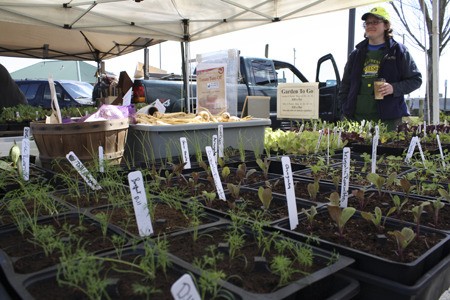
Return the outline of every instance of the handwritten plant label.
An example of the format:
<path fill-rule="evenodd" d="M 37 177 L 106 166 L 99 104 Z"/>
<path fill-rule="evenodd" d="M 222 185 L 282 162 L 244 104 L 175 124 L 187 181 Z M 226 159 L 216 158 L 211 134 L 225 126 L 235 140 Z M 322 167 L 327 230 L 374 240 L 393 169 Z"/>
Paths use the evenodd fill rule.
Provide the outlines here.
<path fill-rule="evenodd" d="M 143 179 L 141 171 L 133 171 L 128 174 L 128 180 L 133 203 L 134 210 L 139 233 L 141 237 L 149 236 L 153 234 L 153 229 L 146 196 L 146 192 L 144 186 Z"/>
<path fill-rule="evenodd" d="M 426 166 L 424 154 L 421 146 L 420 140 L 421 139 L 417 138 L 417 146 L 419 150 L 420 155 L 422 160 L 422 162 L 424 166 L 425 169 L 426 167 Z"/>
<path fill-rule="evenodd" d="M 212 138 L 212 148 L 215 161 L 215 165 L 217 165 L 218 161 L 218 137 L 217 135 L 213 135 Z"/>
<path fill-rule="evenodd" d="M 344 207 L 344 208 L 348 206 L 348 194 L 350 175 L 350 149 L 349 147 L 345 147 L 343 148 L 342 169 L 342 179 L 341 190 L 340 207 Z"/>
<path fill-rule="evenodd" d="M 439 149 L 440 155 L 442 162 L 443 167 L 445 168 L 446 166 L 445 160 L 443 152 L 441 143 L 440 138 L 438 133 L 436 136 L 437 142 Z"/>
<path fill-rule="evenodd" d="M 283 170 L 283 175 L 284 179 L 286 196 L 287 200 L 288 210 L 290 225 L 290 229 L 293 230 L 296 228 L 299 222 L 298 219 L 298 215 L 296 203 L 295 190 L 293 179 L 291 164 L 290 158 L 287 156 L 283 156 L 281 159 Z"/>
<path fill-rule="evenodd" d="M 104 166 L 105 162 L 104 157 L 104 151 L 102 146 L 100 146 L 98 147 L 99 163 L 99 171 L 100 173 L 104 173 Z"/>
<path fill-rule="evenodd" d="M 24 127 L 23 132 L 23 138 L 29 139 L 31 135 L 31 131 L 30 127 Z"/>
<path fill-rule="evenodd" d="M 201 300 L 200 294 L 197 290 L 192 278 L 189 274 L 183 274 L 171 287 L 171 291 L 172 297 L 176 300 Z"/>
<path fill-rule="evenodd" d="M 92 190 L 99 190 L 102 188 L 101 187 L 93 176 L 75 154 L 72 150 L 66 156 L 67 159 L 82 177 Z"/>
<path fill-rule="evenodd" d="M 182 160 L 184 164 L 185 162 L 184 169 L 189 169 L 191 168 L 191 164 L 189 151 L 188 144 L 186 137 L 180 137 L 180 141 L 182 156 Z"/>
<path fill-rule="evenodd" d="M 218 146 L 218 156 L 221 158 L 225 157 L 224 156 L 224 138 L 223 129 L 223 125 L 218 125 L 218 142 L 217 140 Z"/>
<path fill-rule="evenodd" d="M 376 168 L 377 152 L 377 148 L 379 139 L 379 135 L 376 133 L 373 137 L 372 145 L 372 149 L 371 166 L 371 171 L 372 173 L 376 173 Z"/>
<path fill-rule="evenodd" d="M 21 147 L 22 159 L 21 163 L 22 171 L 22 176 L 25 181 L 28 181 L 30 172 L 29 170 L 30 164 L 30 142 L 29 138 L 24 137 L 22 140 Z"/>
<path fill-rule="evenodd" d="M 409 163 L 412 156 L 417 143 L 418 143 L 418 138 L 419 137 L 415 136 L 414 137 L 413 136 L 409 145 L 407 153 L 405 158 L 405 162 Z"/>
<path fill-rule="evenodd" d="M 320 147 L 321 142 L 323 135 L 323 130 L 319 130 L 319 135 L 317 145 L 316 143 L 315 153 L 317 153 Z"/>
<path fill-rule="evenodd" d="M 216 188 L 216 189 L 219 199 L 226 201 L 225 193 L 224 192 L 219 173 L 215 159 L 214 153 L 211 147 L 210 146 L 206 146 L 205 148 L 212 174 Z"/>

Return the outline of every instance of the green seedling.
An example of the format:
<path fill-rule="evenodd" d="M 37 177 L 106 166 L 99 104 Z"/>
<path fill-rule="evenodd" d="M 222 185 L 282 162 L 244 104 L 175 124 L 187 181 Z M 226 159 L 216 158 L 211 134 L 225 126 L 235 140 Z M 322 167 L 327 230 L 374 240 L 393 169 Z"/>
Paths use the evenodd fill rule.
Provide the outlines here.
<path fill-rule="evenodd" d="M 269 169 L 271 161 L 266 157 L 265 157 L 263 161 L 261 158 L 257 158 L 256 161 L 256 162 L 262 171 L 265 179 L 269 179 L 268 178 Z"/>
<path fill-rule="evenodd" d="M 332 219 L 336 224 L 338 228 L 339 235 L 343 238 L 344 228 L 345 226 L 350 219 L 354 214 L 356 211 L 356 209 L 352 207 L 348 207 L 342 208 L 339 205 L 339 200 L 340 198 L 338 193 L 337 192 L 333 192 L 330 196 L 330 202 L 327 207 L 329 214 Z"/>
<path fill-rule="evenodd" d="M 418 236 L 420 233 L 420 225 L 422 214 L 424 210 L 424 207 L 430 205 L 430 203 L 429 201 L 425 201 L 420 204 L 415 206 L 411 209 L 412 212 L 414 217 L 414 221 L 416 224 L 416 232 Z"/>
<path fill-rule="evenodd" d="M 308 193 L 312 201 L 316 201 L 317 200 L 317 196 L 319 191 L 319 180 L 315 178 L 313 183 L 308 183 L 307 186 Z"/>
<path fill-rule="evenodd" d="M 369 173 L 366 178 L 373 184 L 375 185 L 378 191 L 379 196 L 381 196 L 382 192 L 382 188 L 386 181 L 386 179 L 382 176 L 379 175 L 375 173 Z"/>
<path fill-rule="evenodd" d="M 396 241 L 397 245 L 397 254 L 403 262 L 404 258 L 404 251 L 409 244 L 413 241 L 416 235 L 413 230 L 407 227 L 403 227 L 401 231 L 396 230 L 394 231 L 389 231 L 388 234 L 394 237 Z"/>
<path fill-rule="evenodd" d="M 268 187 L 266 187 L 260 186 L 258 190 L 258 196 L 261 201 L 263 205 L 264 210 L 268 210 L 270 206 L 271 202 L 273 198 L 272 193 L 272 189 Z"/>

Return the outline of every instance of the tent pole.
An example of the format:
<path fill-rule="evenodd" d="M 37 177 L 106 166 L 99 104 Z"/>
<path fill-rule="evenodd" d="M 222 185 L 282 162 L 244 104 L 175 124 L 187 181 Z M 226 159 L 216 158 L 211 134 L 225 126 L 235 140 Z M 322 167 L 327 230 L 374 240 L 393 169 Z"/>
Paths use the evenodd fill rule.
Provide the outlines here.
<path fill-rule="evenodd" d="M 149 79 L 149 73 L 148 75 L 149 65 L 149 49 L 146 47 L 144 50 L 144 63 L 143 67 L 144 79 Z"/>
<path fill-rule="evenodd" d="M 353 8 L 349 10 L 349 19 L 348 38 L 348 57 L 353 50 L 354 50 L 355 30 L 355 8 Z"/>

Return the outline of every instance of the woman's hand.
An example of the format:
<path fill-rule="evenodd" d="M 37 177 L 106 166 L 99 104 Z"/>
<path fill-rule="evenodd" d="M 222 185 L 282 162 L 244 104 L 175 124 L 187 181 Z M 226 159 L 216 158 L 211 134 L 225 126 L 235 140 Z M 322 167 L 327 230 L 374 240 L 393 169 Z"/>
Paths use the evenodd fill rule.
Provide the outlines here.
<path fill-rule="evenodd" d="M 394 93 L 393 86 L 390 84 L 386 82 L 384 84 L 380 86 L 379 91 L 379 92 L 383 97 Z"/>

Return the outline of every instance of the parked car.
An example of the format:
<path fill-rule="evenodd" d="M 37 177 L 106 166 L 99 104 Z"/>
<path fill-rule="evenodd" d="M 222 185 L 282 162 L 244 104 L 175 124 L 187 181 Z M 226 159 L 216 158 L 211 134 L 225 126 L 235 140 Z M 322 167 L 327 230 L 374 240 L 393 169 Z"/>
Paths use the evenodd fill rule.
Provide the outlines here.
<path fill-rule="evenodd" d="M 60 108 L 79 106 L 90 106 L 94 105 L 92 98 L 93 86 L 90 84 L 85 82 L 69 80 L 54 80 L 56 94 Z M 51 94 L 48 80 L 16 80 L 17 84 L 26 97 L 29 104 L 33 106 L 39 106 L 43 108 L 51 108 Z"/>

